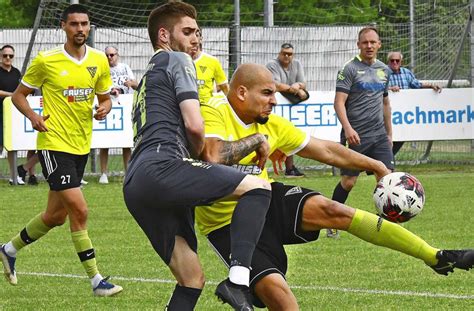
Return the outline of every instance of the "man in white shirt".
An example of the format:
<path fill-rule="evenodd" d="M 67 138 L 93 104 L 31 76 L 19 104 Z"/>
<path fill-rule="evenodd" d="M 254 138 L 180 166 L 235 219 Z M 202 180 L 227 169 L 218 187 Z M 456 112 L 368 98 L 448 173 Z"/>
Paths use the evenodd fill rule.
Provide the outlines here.
<path fill-rule="evenodd" d="M 105 49 L 105 51 L 110 67 L 110 71 L 113 84 L 113 88 L 111 92 L 111 96 L 117 96 L 121 94 L 131 94 L 139 86 L 129 65 L 119 62 L 118 48 L 110 46 Z M 100 149 L 100 156 L 101 176 L 98 183 L 104 184 L 108 184 L 107 170 L 108 172 L 108 148 Z M 124 169 L 126 171 L 128 162 L 131 155 L 131 148 L 122 148 Z"/>

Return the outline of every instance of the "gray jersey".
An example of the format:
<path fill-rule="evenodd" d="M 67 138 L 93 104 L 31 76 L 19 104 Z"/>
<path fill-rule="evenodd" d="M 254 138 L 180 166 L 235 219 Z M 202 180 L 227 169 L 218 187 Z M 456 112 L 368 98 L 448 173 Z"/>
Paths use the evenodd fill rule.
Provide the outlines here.
<path fill-rule="evenodd" d="M 189 158 L 190 154 L 188 150 L 189 144 L 179 104 L 186 99 L 198 99 L 195 67 L 190 56 L 180 52 L 172 52 L 160 50 L 151 58 L 146 71 L 134 95 L 132 115 L 135 149 L 132 156 L 132 161 L 140 154 L 145 151 L 151 150 L 162 159 L 173 158 Z"/>
<path fill-rule="evenodd" d="M 370 65 L 363 63 L 359 55 L 348 61 L 338 73 L 336 85 L 336 92 L 342 92 L 348 94 L 345 106 L 348 120 L 354 130 L 358 133 L 359 137 L 367 137 L 374 136 L 386 133 L 383 115 L 383 97 L 388 96 L 389 69 L 385 64 L 378 60 L 374 64 Z"/>
<path fill-rule="evenodd" d="M 265 65 L 271 72 L 273 76 L 274 81 L 278 83 L 282 83 L 290 85 L 294 83 L 299 82 L 305 83 L 305 79 L 303 67 L 298 60 L 293 60 L 290 64 L 288 70 L 286 70 L 282 67 L 277 59 L 274 59 Z"/>

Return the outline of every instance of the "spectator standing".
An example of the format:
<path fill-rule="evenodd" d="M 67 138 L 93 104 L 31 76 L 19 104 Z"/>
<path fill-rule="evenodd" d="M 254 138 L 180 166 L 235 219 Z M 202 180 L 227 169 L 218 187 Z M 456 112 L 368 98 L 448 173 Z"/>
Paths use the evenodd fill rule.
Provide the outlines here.
<path fill-rule="evenodd" d="M 276 90 L 279 92 L 293 104 L 296 104 L 309 98 L 309 94 L 306 89 L 305 77 L 303 67 L 299 60 L 294 59 L 294 48 L 292 44 L 288 43 L 284 43 L 282 46 L 277 58 L 272 60 L 266 64 L 266 66 L 272 74 L 276 85 Z M 293 156 L 288 156 L 285 162 L 285 177 L 304 177 L 304 174 L 299 171 L 294 164 Z"/>
<path fill-rule="evenodd" d="M 403 61 L 403 54 L 398 51 L 393 51 L 388 53 L 388 65 L 390 69 L 389 90 L 396 92 L 400 91 L 400 89 L 413 89 L 430 88 L 439 93 L 443 89 L 437 85 L 433 83 L 422 82 L 417 79 L 412 71 L 411 72 L 408 68 L 402 67 Z M 401 148 L 405 142 L 393 142 L 393 155 L 395 156 Z"/>
<path fill-rule="evenodd" d="M 357 45 L 361 53 L 345 64 L 343 68 L 337 73 L 336 92 L 334 107 L 342 127 L 341 136 L 341 144 L 346 145 L 351 149 L 372 158 L 383 162 L 389 170 L 394 170 L 394 163 L 392 149 L 392 134 L 391 111 L 388 93 L 389 69 L 385 64 L 377 59 L 377 53 L 381 45 L 377 29 L 373 27 L 365 27 L 359 31 Z M 341 169 L 341 180 L 334 189 L 332 199 L 344 204 L 360 173 L 358 170 Z M 337 237 L 339 233 L 335 230 L 327 229 L 327 237 Z"/>
<path fill-rule="evenodd" d="M 112 108 L 109 94 L 112 84 L 109 67 L 104 53 L 85 45 L 90 29 L 89 11 L 82 5 L 74 4 L 69 6 L 62 12 L 60 24 L 66 35 L 66 41 L 63 45 L 48 51 L 41 52 L 34 58 L 20 84 L 11 98 L 18 110 L 30 120 L 33 128 L 38 131 L 37 142 L 38 153 L 44 176 L 49 183 L 48 201 L 45 211 L 32 218 L 20 232 L 0 248 L 0 258 L 3 264 L 5 277 L 12 286 L 17 284 L 15 265 L 17 253 L 26 246 L 37 241 L 55 227 L 63 225 L 68 218 L 72 241 L 80 261 L 89 279 L 94 296 L 112 296 L 122 291 L 122 287 L 109 283 L 107 278 L 103 278 L 98 270 L 93 246 L 88 234 L 87 225 L 88 208 L 80 187 L 80 183 L 86 166 L 92 138 L 92 118 L 103 121 Z M 43 116 L 32 110 L 26 98 L 35 89 L 41 89 L 44 97 Z M 98 101 L 93 115 L 93 102 L 96 95 Z"/>
<path fill-rule="evenodd" d="M 110 46 L 105 49 L 105 52 L 109 63 L 111 76 L 113 83 L 113 87 L 111 91 L 112 99 L 116 98 L 121 94 L 130 94 L 137 88 L 138 84 L 132 71 L 128 64 L 119 62 L 119 57 L 118 48 Z M 104 148 L 99 151 L 101 174 L 99 181 L 100 184 L 108 184 L 108 166 L 109 148 Z M 122 151 L 124 170 L 126 172 L 131 153 L 131 148 L 123 148 Z"/>
<path fill-rule="evenodd" d="M 213 95 L 214 89 L 221 91 L 226 95 L 227 95 L 229 88 L 228 81 L 221 64 L 217 58 L 207 53 L 202 51 L 202 33 L 200 29 L 197 34 L 199 42 L 198 46 L 193 48 L 192 52 L 190 54 L 195 64 L 197 78 L 199 98 L 200 103 L 205 104 Z"/>
<path fill-rule="evenodd" d="M 1 55 L 0 72 L 0 152 L 4 151 L 3 150 L 3 102 L 5 97 L 11 96 L 19 84 L 21 79 L 21 73 L 17 68 L 13 66 L 13 59 L 15 55 L 15 51 L 13 45 L 4 45 L 0 50 Z M 15 155 L 13 151 L 7 151 L 7 155 L 11 177 L 9 181 L 10 184 L 13 185 L 13 177 L 14 163 L 13 165 Z M 23 179 L 18 175 L 17 178 L 17 185 L 24 185 L 25 183 Z"/>

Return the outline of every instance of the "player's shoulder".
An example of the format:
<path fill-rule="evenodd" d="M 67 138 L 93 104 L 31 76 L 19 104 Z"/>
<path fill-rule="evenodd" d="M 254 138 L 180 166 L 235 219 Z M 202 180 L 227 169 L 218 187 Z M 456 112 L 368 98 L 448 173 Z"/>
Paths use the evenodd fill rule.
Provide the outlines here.
<path fill-rule="evenodd" d="M 203 60 L 210 62 L 217 62 L 219 61 L 218 58 L 212 55 L 205 52 L 202 52 L 202 56 Z"/>
<path fill-rule="evenodd" d="M 342 70 L 346 70 L 351 69 L 358 66 L 361 62 L 358 56 L 354 56 L 354 57 L 346 61 L 343 65 L 341 69 Z"/>
<path fill-rule="evenodd" d="M 378 59 L 376 59 L 376 66 L 381 68 L 386 69 L 388 70 L 389 68 L 386 64 Z"/>
<path fill-rule="evenodd" d="M 87 47 L 89 55 L 93 57 L 102 58 L 106 59 L 106 56 L 104 52 L 95 48 L 88 46 Z"/>
<path fill-rule="evenodd" d="M 45 59 L 53 57 L 60 55 L 60 56 L 64 55 L 64 50 L 63 46 L 58 46 L 51 49 L 42 51 L 39 52 L 38 55 L 39 58 L 45 58 Z"/>
<path fill-rule="evenodd" d="M 217 94 L 210 98 L 206 103 L 202 104 L 204 107 L 216 110 L 222 111 L 226 110 L 230 108 L 230 104 L 227 99 L 227 97 L 223 94 Z"/>

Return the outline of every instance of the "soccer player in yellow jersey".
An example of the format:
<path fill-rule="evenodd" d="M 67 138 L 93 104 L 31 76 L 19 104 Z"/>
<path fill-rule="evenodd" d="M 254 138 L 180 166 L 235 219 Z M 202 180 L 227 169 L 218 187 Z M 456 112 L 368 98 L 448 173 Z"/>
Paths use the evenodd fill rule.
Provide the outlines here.
<path fill-rule="evenodd" d="M 265 136 L 270 148 L 270 158 L 274 163 L 275 170 L 284 160 L 286 155 L 297 154 L 302 157 L 316 160 L 334 166 L 373 171 L 378 179 L 390 172 L 383 163 L 348 149 L 337 143 L 314 138 L 295 127 L 292 123 L 279 116 L 271 115 L 272 109 L 276 104 L 275 94 L 276 90 L 270 71 L 263 66 L 254 64 L 242 64 L 236 71 L 230 83 L 230 89 L 227 97 L 214 97 L 205 105 L 200 106 L 205 122 L 206 139 L 202 158 L 210 162 L 226 164 L 250 175 L 255 175 L 270 181 L 272 186 L 272 200 L 267 215 L 263 230 L 252 257 L 250 283 L 254 298 L 254 305 L 274 310 L 298 310 L 298 304 L 285 279 L 287 268 L 287 257 L 283 245 L 303 243 L 317 240 L 320 230 L 328 227 L 346 231 L 357 237 L 373 244 L 390 248 L 422 260 L 438 273 L 446 275 L 455 268 L 468 270 L 474 265 L 474 250 L 441 250 L 432 247 L 420 238 L 397 224 L 382 219 L 375 215 L 326 198 L 319 193 L 302 187 L 286 185 L 270 180 L 266 169 L 260 169 L 257 164 L 259 160 L 254 151 L 258 146 L 250 147 L 249 142 L 260 136 Z M 196 208 L 196 221 L 201 232 L 205 234 L 220 258 L 228 262 L 230 238 L 229 229 L 235 201 L 228 200 L 216 202 L 209 206 L 200 206 Z"/>
<path fill-rule="evenodd" d="M 112 85 L 108 63 L 104 53 L 87 46 L 86 41 L 90 29 L 89 12 L 84 6 L 75 4 L 68 7 L 62 12 L 61 25 L 66 34 L 66 43 L 62 46 L 39 54 L 32 62 L 12 98 L 15 105 L 31 122 L 33 128 L 38 130 L 37 147 L 43 174 L 47 180 L 50 188 L 46 210 L 29 221 L 24 229 L 7 243 L 1 246 L 0 253 L 7 281 L 13 285 L 17 284 L 15 269 L 16 254 L 21 249 L 39 239 L 54 227 L 63 225 L 69 218 L 72 240 L 80 260 L 91 282 L 94 296 L 111 296 L 122 291 L 122 287 L 110 283 L 102 277 L 97 268 L 94 249 L 87 231 L 87 219 L 88 211 L 86 202 L 80 188 L 80 184 L 90 150 L 92 131 L 92 116 L 98 120 L 104 120 L 111 108 L 110 92 Z M 25 97 L 37 88 L 42 88 L 44 110 L 41 116 L 31 109 Z M 93 115 L 93 102 L 96 94 L 99 102 Z"/>
<path fill-rule="evenodd" d="M 198 87 L 199 102 L 204 105 L 213 95 L 214 87 L 214 83 L 217 91 L 221 91 L 226 95 L 227 95 L 229 88 L 227 79 L 221 64 L 217 58 L 209 54 L 202 51 L 202 34 L 200 30 L 198 33 L 199 45 L 193 48 L 190 54 L 193 59 L 196 68 L 196 72 Z"/>

